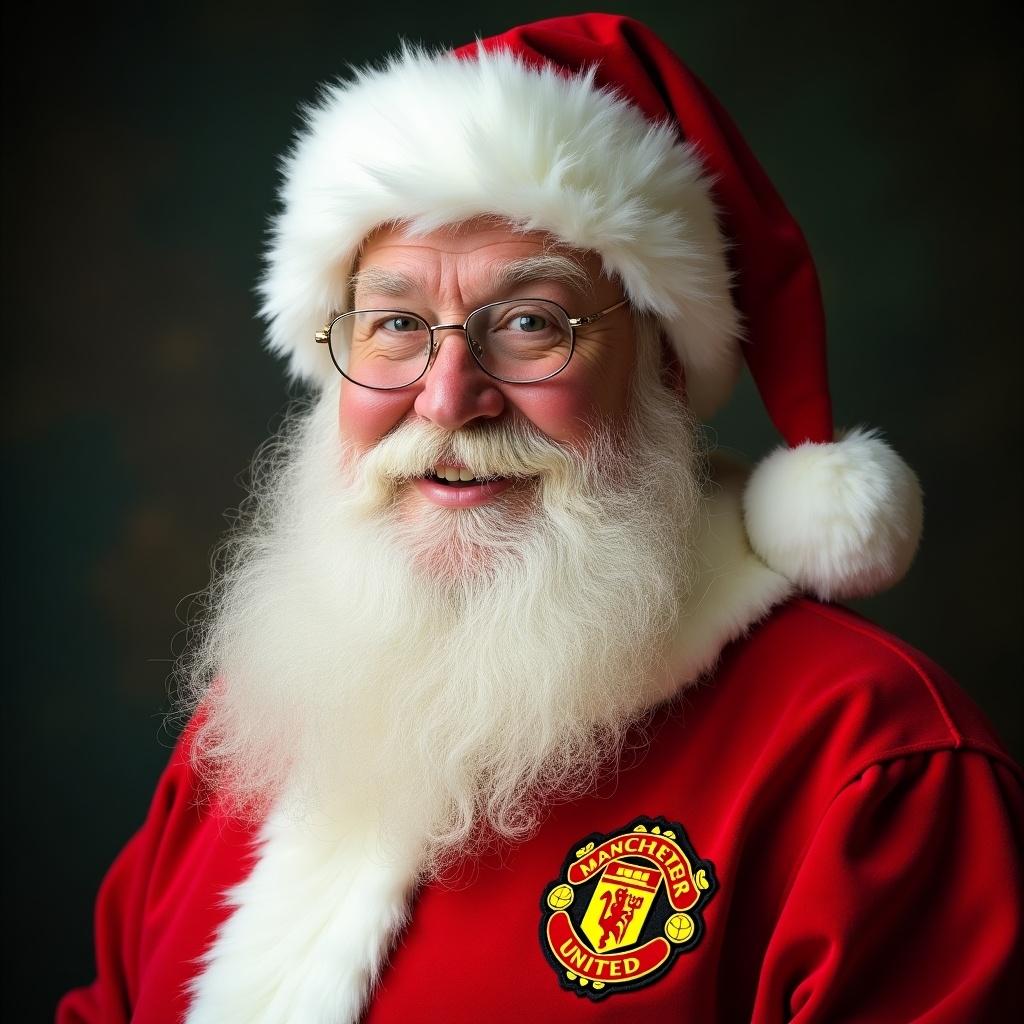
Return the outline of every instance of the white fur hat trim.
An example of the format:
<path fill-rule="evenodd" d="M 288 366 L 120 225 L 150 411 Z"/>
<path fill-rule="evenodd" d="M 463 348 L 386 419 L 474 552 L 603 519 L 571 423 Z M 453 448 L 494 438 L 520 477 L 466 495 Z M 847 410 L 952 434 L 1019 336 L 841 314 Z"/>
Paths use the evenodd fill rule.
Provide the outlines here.
<path fill-rule="evenodd" d="M 507 51 L 479 52 L 475 60 L 407 49 L 382 68 L 357 71 L 352 80 L 326 89 L 319 103 L 306 111 L 306 125 L 283 164 L 282 212 L 275 218 L 265 274 L 260 286 L 270 350 L 287 357 L 292 376 L 323 384 L 337 376 L 325 346 L 314 344 L 314 333 L 348 301 L 348 282 L 361 243 L 376 227 L 400 220 L 423 232 L 483 215 L 501 216 L 525 230 L 542 230 L 574 248 L 600 253 L 605 269 L 620 278 L 634 307 L 658 316 L 686 371 L 689 400 L 699 416 L 708 418 L 730 394 L 739 366 L 739 317 L 732 300 L 724 237 L 718 226 L 710 186 L 694 146 L 681 142 L 675 126 L 650 123 L 634 105 L 595 84 L 593 71 L 572 76 L 528 66 Z"/>

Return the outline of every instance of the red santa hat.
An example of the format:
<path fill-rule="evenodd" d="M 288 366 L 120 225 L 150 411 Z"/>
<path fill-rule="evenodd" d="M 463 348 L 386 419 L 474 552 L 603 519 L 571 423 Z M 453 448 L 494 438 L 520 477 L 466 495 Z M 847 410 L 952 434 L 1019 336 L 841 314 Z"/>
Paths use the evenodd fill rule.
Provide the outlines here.
<path fill-rule="evenodd" d="M 634 309 L 656 315 L 685 372 L 688 402 L 705 419 L 726 400 L 745 359 L 772 420 L 786 443 L 754 469 L 743 500 L 750 545 L 767 564 L 803 589 L 827 599 L 878 593 L 902 577 L 914 556 L 922 525 L 921 495 L 914 473 L 876 433 L 860 429 L 835 438 L 827 377 L 824 316 L 817 277 L 804 237 L 726 112 L 693 73 L 643 24 L 617 15 L 586 14 L 533 23 L 445 54 L 406 48 L 381 67 L 357 71 L 348 81 L 328 87 L 306 114 L 306 126 L 285 161 L 282 202 L 261 287 L 270 348 L 288 358 L 292 375 L 315 382 L 335 380 L 336 371 L 313 333 L 348 300 L 349 279 L 362 240 L 379 225 L 403 220 L 423 232 L 483 215 L 497 215 L 527 230 L 544 230 L 568 245 L 600 254 L 606 271 L 619 277 Z"/>

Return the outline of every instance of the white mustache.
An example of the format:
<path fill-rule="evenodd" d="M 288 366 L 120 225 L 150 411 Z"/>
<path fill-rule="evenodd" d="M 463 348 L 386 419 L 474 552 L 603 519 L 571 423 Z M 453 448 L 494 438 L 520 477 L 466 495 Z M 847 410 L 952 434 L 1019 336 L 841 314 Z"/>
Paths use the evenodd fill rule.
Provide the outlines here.
<path fill-rule="evenodd" d="M 397 484 L 426 474 L 438 465 L 460 464 L 466 466 L 479 478 L 495 478 L 564 477 L 568 474 L 585 472 L 588 460 L 575 451 L 552 440 L 527 421 L 511 421 L 470 427 L 452 432 L 423 421 L 411 420 L 400 425 L 387 435 L 371 450 L 350 460 L 358 482 L 368 487 L 391 489 Z"/>

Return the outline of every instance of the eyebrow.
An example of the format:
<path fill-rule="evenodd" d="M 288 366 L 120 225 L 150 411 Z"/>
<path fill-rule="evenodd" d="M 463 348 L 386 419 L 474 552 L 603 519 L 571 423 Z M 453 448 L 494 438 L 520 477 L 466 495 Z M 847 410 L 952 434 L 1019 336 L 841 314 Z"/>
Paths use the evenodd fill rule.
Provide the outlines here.
<path fill-rule="evenodd" d="M 592 283 L 589 274 L 580 261 L 570 256 L 556 253 L 542 253 L 504 264 L 496 273 L 494 281 L 495 291 L 505 292 L 517 286 L 538 281 L 550 281 L 568 286 L 583 293 L 589 293 L 592 289 Z"/>
<path fill-rule="evenodd" d="M 580 261 L 570 256 L 557 253 L 542 253 L 503 264 L 495 272 L 489 284 L 495 294 L 503 294 L 519 286 L 539 281 L 551 281 L 565 285 L 586 294 L 592 291 L 591 277 Z M 370 264 L 358 271 L 351 279 L 351 296 L 360 290 L 390 298 L 401 298 L 415 293 L 420 289 L 415 279 L 408 274 Z"/>
<path fill-rule="evenodd" d="M 416 291 L 416 284 L 410 276 L 371 264 L 363 268 L 353 275 L 350 283 L 351 293 L 354 297 L 357 290 L 368 291 L 385 296 L 397 298 Z"/>

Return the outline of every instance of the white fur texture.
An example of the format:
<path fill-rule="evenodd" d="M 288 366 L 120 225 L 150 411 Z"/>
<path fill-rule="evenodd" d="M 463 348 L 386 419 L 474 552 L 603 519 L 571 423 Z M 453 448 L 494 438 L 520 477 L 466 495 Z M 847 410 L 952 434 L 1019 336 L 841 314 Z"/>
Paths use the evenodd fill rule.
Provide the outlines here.
<path fill-rule="evenodd" d="M 405 919 L 407 899 L 418 868 L 413 850 L 402 856 L 380 849 L 375 828 L 355 831 L 325 817 L 297 820 L 280 808 L 271 815 L 262 831 L 260 856 L 250 876 L 226 896 L 235 908 L 204 958 L 206 969 L 194 980 L 187 1024 L 345 1024 L 358 1020 L 369 989 L 383 962 L 390 943 Z"/>
<path fill-rule="evenodd" d="M 745 519 L 751 546 L 765 563 L 803 589 L 824 600 L 845 599 L 875 594 L 898 582 L 909 568 L 919 543 L 923 519 L 922 496 L 918 480 L 911 469 L 875 432 L 857 429 L 831 444 L 805 443 L 794 448 L 780 448 L 767 457 L 752 474 L 744 496 Z"/>
<path fill-rule="evenodd" d="M 751 549 L 744 526 L 741 499 L 749 472 L 747 467 L 731 462 L 719 455 L 711 457 L 712 476 L 703 515 L 696 526 L 695 551 L 695 582 L 676 627 L 669 653 L 670 672 L 667 678 L 674 680 L 674 685 L 666 692 L 649 694 L 652 703 L 667 699 L 689 683 L 712 671 L 722 650 L 726 645 L 744 634 L 774 607 L 790 597 L 794 589 L 790 581 L 766 565 Z"/>
<path fill-rule="evenodd" d="M 698 155 L 668 124 L 652 125 L 634 106 L 595 85 L 593 72 L 572 76 L 530 68 L 505 51 L 468 60 L 407 49 L 382 68 L 357 71 L 352 80 L 326 89 L 319 103 L 306 112 L 306 126 L 283 165 L 282 211 L 276 218 L 261 291 L 271 350 L 288 358 L 292 375 L 323 384 L 337 375 L 326 349 L 312 340 L 332 312 L 347 307 L 349 279 L 360 244 L 379 225 L 402 220 L 423 231 L 485 215 L 497 215 L 527 230 L 543 230 L 571 247 L 599 252 L 607 272 L 620 277 L 636 310 L 655 313 L 675 346 L 686 371 L 690 405 L 699 417 L 708 418 L 730 393 L 739 365 L 739 318 L 731 300 L 724 242 Z"/>

